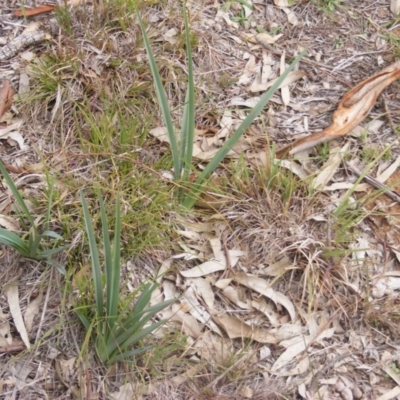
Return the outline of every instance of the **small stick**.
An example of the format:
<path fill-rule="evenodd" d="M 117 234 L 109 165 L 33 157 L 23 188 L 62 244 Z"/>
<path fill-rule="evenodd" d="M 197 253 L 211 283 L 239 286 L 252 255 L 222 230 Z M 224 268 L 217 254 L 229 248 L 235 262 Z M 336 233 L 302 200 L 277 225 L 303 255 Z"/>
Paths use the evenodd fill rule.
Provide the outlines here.
<path fill-rule="evenodd" d="M 364 180 L 370 185 L 379 190 L 382 190 L 384 193 L 386 195 L 396 202 L 400 203 L 400 195 L 394 191 L 390 190 L 387 186 L 381 183 L 375 179 L 368 175 L 364 175 L 361 171 L 347 162 L 345 162 L 346 167 L 350 169 L 353 173 L 357 175 L 358 177 L 363 176 L 363 180 Z"/>

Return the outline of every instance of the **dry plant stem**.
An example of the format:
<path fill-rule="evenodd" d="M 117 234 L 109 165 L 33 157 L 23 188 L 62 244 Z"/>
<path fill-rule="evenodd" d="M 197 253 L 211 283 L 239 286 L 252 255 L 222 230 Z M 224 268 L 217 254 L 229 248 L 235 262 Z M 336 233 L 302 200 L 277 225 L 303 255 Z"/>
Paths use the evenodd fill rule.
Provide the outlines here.
<path fill-rule="evenodd" d="M 311 148 L 318 144 L 327 142 L 344 136 L 359 124 L 367 116 L 374 105 L 378 97 L 386 87 L 400 78 L 400 61 L 397 61 L 380 72 L 363 81 L 348 92 L 341 101 L 337 109 L 333 114 L 333 123 L 324 130 L 293 142 L 276 153 L 276 158 L 282 158 L 289 154 L 291 155 L 303 150 Z"/>
<path fill-rule="evenodd" d="M 357 175 L 358 177 L 363 176 L 363 179 L 370 185 L 374 187 L 379 190 L 382 190 L 384 193 L 386 195 L 393 200 L 399 203 L 400 203 L 400 195 L 396 193 L 397 192 L 391 190 L 385 185 L 379 182 L 375 179 L 368 175 L 364 175 L 362 171 L 358 170 L 358 169 L 347 162 L 345 162 L 346 167 L 350 169 L 353 173 Z"/>
<path fill-rule="evenodd" d="M 50 287 L 48 287 L 45 299 L 43 306 L 43 309 L 36 336 L 35 343 L 38 343 L 41 333 L 42 325 L 43 325 L 46 313 L 50 295 L 50 291 L 51 291 Z M 53 278 L 53 269 L 50 269 L 50 275 L 49 282 L 51 282 Z"/>
<path fill-rule="evenodd" d="M 210 383 L 207 386 L 207 387 L 212 388 L 222 379 L 232 370 L 241 362 L 248 356 L 246 354 L 239 359 L 232 365 L 228 368 L 220 375 Z"/>

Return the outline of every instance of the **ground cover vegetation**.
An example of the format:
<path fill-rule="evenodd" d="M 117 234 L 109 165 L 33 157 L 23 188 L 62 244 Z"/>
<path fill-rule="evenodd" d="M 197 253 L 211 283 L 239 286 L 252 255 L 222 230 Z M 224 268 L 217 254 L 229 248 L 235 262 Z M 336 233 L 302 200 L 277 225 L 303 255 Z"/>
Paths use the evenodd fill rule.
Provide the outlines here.
<path fill-rule="evenodd" d="M 0 385 L 2 398 L 171 399 L 263 399 L 396 398 L 399 394 L 399 271 L 398 198 L 400 151 L 397 129 L 400 125 L 398 81 L 388 87 L 366 119 L 341 140 L 329 142 L 295 155 L 277 159 L 275 151 L 299 136 L 324 129 L 341 98 L 350 89 L 396 60 L 400 36 L 395 1 L 364 1 L 362 6 L 350 1 L 290 1 L 140 2 L 132 0 L 101 0 L 97 2 L 69 1 L 38 15 L 28 15 L 39 5 L 27 2 L 3 7 L 2 36 L 6 41 L 0 53 L 0 79 L 10 81 L 15 94 L 1 121 L 0 152 L 3 190 L 0 201 L 0 282 Z M 27 47 L 6 44 L 22 35 Z M 375 189 L 365 178 L 381 183 Z"/>

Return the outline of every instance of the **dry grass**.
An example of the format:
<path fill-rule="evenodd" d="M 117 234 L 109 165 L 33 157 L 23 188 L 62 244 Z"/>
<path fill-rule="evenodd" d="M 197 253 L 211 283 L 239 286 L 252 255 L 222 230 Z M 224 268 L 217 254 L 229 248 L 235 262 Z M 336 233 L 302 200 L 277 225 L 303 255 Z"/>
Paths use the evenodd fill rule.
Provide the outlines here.
<path fill-rule="evenodd" d="M 362 6 L 345 1 L 299 1 L 291 9 L 300 22 L 296 27 L 289 23 L 286 13 L 269 3 L 256 5 L 248 18 L 240 2 L 190 4 L 197 96 L 197 128 L 204 131 L 203 144 L 209 139 L 222 146 L 224 139 L 218 136 L 228 109 L 234 127 L 246 114 L 246 108 L 231 105 L 232 99 L 254 97 L 239 83 L 250 55 L 255 59 L 252 77 L 258 79 L 267 52 L 275 75 L 283 49 L 291 57 L 299 46 L 308 48 L 308 61 L 299 65 L 308 75 L 290 86 L 291 102 L 286 108 L 277 92 L 271 106 L 245 135 L 251 147 L 225 162 L 214 176 L 209 190 L 229 201 L 187 214 L 174 200 L 173 186 L 164 173 L 172 167 L 168 147 L 148 134 L 149 130 L 162 124 L 139 31 L 130 2 L 104 1 L 56 12 L 61 35 L 32 49 L 39 57 L 29 64 L 30 94 L 12 110 L 24 118 L 22 133 L 30 148 L 19 152 L 13 142 L 0 141 L 1 160 L 20 169 L 25 181 L 20 187 L 25 196 L 33 200 L 35 213 L 40 216 L 46 206 L 42 176 L 50 176 L 56 187 L 51 223 L 60 229 L 70 248 L 59 260 L 67 270 L 65 277 L 46 265 L 22 259 L 9 249 L 2 248 L 0 267 L 2 313 L 10 314 L 6 288 L 18 284 L 22 315 L 35 298 L 40 300 L 29 335 L 32 350 L 26 351 L 23 345 L 1 352 L 0 371 L 1 398 L 109 399 L 129 382 L 135 387 L 131 398 L 156 399 L 294 399 L 307 392 L 307 398 L 346 398 L 341 386 L 351 388 L 353 398 L 377 398 L 396 385 L 381 368 L 388 353 L 393 365 L 398 365 L 399 300 L 398 287 L 389 286 L 398 279 L 398 207 L 382 195 L 355 193 L 350 204 L 343 203 L 346 188 L 313 190 L 310 183 L 328 158 L 333 145 L 321 146 L 295 164 L 311 176 L 305 180 L 275 162 L 258 163 L 260 151 L 269 155 L 273 143 L 285 144 L 293 137 L 325 128 L 338 101 L 349 88 L 390 63 L 398 51 L 398 28 L 386 5 L 364 0 Z M 129 310 L 133 291 L 147 278 L 155 279 L 162 268 L 165 274 L 160 281 L 164 295 L 182 295 L 183 317 L 173 308 L 171 324 L 154 337 L 155 347 L 133 364 L 119 364 L 107 370 L 98 361 L 89 340 L 75 316 L 74 308 L 92 302 L 93 294 L 78 191 L 84 186 L 95 215 L 94 188 L 100 188 L 110 210 L 110 227 L 116 191 L 121 193 L 123 224 L 123 310 Z M 176 122 L 181 118 L 181 107 L 184 102 L 186 66 L 182 17 L 174 0 L 143 6 L 143 12 Z M 348 158 L 358 158 L 364 166 L 390 143 L 396 143 L 370 174 L 375 174 L 398 157 L 397 128 L 400 123 L 398 82 L 386 89 L 385 101 L 379 100 L 366 122 L 381 119 L 383 127 L 351 141 Z M 298 330 L 297 336 L 280 338 L 276 343 L 262 343 L 244 338 L 229 338 L 229 332 L 219 325 L 224 341 L 215 349 L 208 340 L 212 325 L 190 313 L 192 299 L 198 299 L 197 309 L 209 311 L 213 320 L 227 315 L 274 334 L 285 326 Z M 267 281 L 270 287 L 293 303 L 297 319 L 292 322 L 284 305 L 264 298 L 271 312 L 269 318 L 250 305 L 263 297 L 233 280 L 228 283 L 240 299 L 235 302 L 218 282 L 245 273 Z M 213 308 L 195 279 L 187 279 L 180 273 L 213 258 L 212 238 L 218 238 L 229 267 L 204 278 L 214 293 Z M 284 33 L 270 53 L 265 48 L 242 40 L 241 32 L 257 32 Z M 304 350 L 294 356 L 287 365 L 275 372 L 274 365 L 294 337 L 311 338 Z M 330 183 L 354 183 L 357 178 L 340 165 Z M 5 63 L 0 68 L 1 78 L 9 77 L 17 88 L 20 71 Z M 14 217 L 8 192 L 3 191 L 1 213 Z M 230 249 L 245 251 L 235 266 L 230 265 Z M 394 175 L 390 184 L 396 190 L 399 179 Z M 11 333 L 18 338 L 17 326 L 11 324 Z M 181 257 L 164 264 L 173 254 Z M 34 174 L 26 168 L 35 163 Z M 6 10 L 6 19 L 16 22 Z"/>

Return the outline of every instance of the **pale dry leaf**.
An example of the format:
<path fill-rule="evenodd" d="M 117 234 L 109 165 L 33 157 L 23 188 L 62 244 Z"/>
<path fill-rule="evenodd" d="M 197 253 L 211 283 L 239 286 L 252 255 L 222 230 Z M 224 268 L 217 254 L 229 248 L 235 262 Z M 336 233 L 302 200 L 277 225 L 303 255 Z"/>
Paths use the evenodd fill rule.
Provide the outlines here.
<path fill-rule="evenodd" d="M 288 324 L 283 324 L 276 328 L 273 328 L 269 331 L 280 341 L 287 340 L 292 339 L 292 338 L 297 336 L 297 337 L 305 333 L 306 329 L 306 328 L 300 325 L 291 324 L 287 323 Z"/>
<path fill-rule="evenodd" d="M 11 329 L 10 324 L 8 320 L 9 316 L 8 315 L 3 313 L 1 307 L 0 308 L 0 346 L 4 346 L 5 347 L 12 344 L 13 338 L 12 340 Z"/>
<path fill-rule="evenodd" d="M 388 391 L 384 394 L 375 399 L 377 400 L 386 400 L 397 399 L 400 394 L 400 386 L 396 386 L 396 387 Z"/>
<path fill-rule="evenodd" d="M 381 298 L 385 296 L 386 295 L 393 295 L 394 291 L 399 290 L 400 288 L 400 277 L 381 277 L 373 281 L 373 284 L 371 292 L 372 297 L 377 298 Z"/>
<path fill-rule="evenodd" d="M 55 101 L 51 114 L 51 123 L 53 123 L 56 117 L 57 116 L 61 106 L 63 97 L 63 93 L 64 89 L 62 85 L 58 85 L 56 98 Z"/>
<path fill-rule="evenodd" d="M 270 299 L 277 305 L 282 305 L 288 312 L 293 322 L 295 320 L 296 314 L 294 306 L 290 299 L 285 295 L 271 288 L 269 283 L 265 280 L 252 275 L 248 275 L 241 273 L 235 275 L 233 279 L 238 283 L 251 289 L 261 294 Z"/>
<path fill-rule="evenodd" d="M 288 257 L 285 256 L 280 259 L 267 267 L 260 270 L 260 274 L 265 275 L 273 276 L 275 277 L 284 275 L 289 269 L 293 267 L 293 263 L 291 261 Z"/>
<path fill-rule="evenodd" d="M 136 397 L 136 390 L 137 390 L 136 386 L 131 382 L 129 382 L 122 385 L 117 392 L 109 393 L 108 395 L 110 399 L 111 400 L 128 400 L 135 399 Z"/>
<path fill-rule="evenodd" d="M 350 189 L 350 188 L 356 192 L 362 192 L 368 190 L 370 187 L 370 185 L 366 183 L 358 184 L 354 189 L 354 183 L 348 182 L 337 182 L 323 188 L 323 191 L 333 191 L 345 189 Z"/>
<path fill-rule="evenodd" d="M 202 297 L 210 312 L 214 310 L 214 305 L 215 299 L 213 290 L 209 281 L 203 278 L 192 278 L 191 280 L 193 283 L 195 287 L 195 291 Z"/>
<path fill-rule="evenodd" d="M 246 64 L 244 68 L 244 70 L 242 74 L 239 78 L 238 83 L 240 85 L 247 85 L 251 82 L 252 82 L 254 75 L 256 72 L 256 59 L 254 55 L 250 55 L 249 59 Z"/>
<path fill-rule="evenodd" d="M 157 127 L 155 128 L 154 128 L 149 131 L 150 135 L 151 135 L 156 138 L 161 142 L 164 142 L 169 144 L 169 140 L 166 127 Z"/>
<path fill-rule="evenodd" d="M 300 79 L 306 75 L 306 73 L 302 71 L 291 71 L 280 85 L 279 88 L 282 88 Z M 246 88 L 247 91 L 254 92 L 264 91 L 268 89 L 276 82 L 278 78 L 275 79 L 270 81 L 266 83 L 262 83 L 258 84 L 253 83 L 250 87 Z"/>
<path fill-rule="evenodd" d="M 253 1 L 251 0 L 246 0 L 246 2 L 244 3 L 242 3 L 242 8 L 244 12 L 246 18 L 250 17 L 253 11 Z"/>
<path fill-rule="evenodd" d="M 209 242 L 211 246 L 213 253 L 215 259 L 222 259 L 224 256 L 224 254 L 222 250 L 222 246 L 220 238 L 216 237 L 209 239 Z"/>
<path fill-rule="evenodd" d="M 168 30 L 162 35 L 165 41 L 169 42 L 170 44 L 174 45 L 178 42 L 177 35 L 178 31 L 174 28 L 172 28 Z"/>
<path fill-rule="evenodd" d="M 262 329 L 256 328 L 246 324 L 237 318 L 234 317 L 224 316 L 221 317 L 214 317 L 215 322 L 223 328 L 231 339 L 240 338 L 242 339 L 245 338 L 251 339 L 261 343 L 269 343 L 274 344 L 279 341 L 272 335 Z"/>
<path fill-rule="evenodd" d="M 282 86 L 281 89 L 281 97 L 284 105 L 287 106 L 289 105 L 290 101 L 290 94 L 289 87 L 287 86 Z M 285 62 L 285 51 L 284 51 L 281 56 L 280 65 L 280 72 L 281 76 L 285 71 L 286 69 Z"/>
<path fill-rule="evenodd" d="M 264 50 L 263 52 L 262 59 L 262 69 L 261 73 L 260 82 L 262 84 L 266 84 L 270 78 L 270 77 L 272 73 L 272 67 L 275 63 L 271 55 Z M 268 116 L 270 119 L 274 116 L 270 113 L 274 111 L 273 110 L 271 106 L 268 110 Z"/>
<path fill-rule="evenodd" d="M 222 332 L 214 322 L 211 317 L 210 313 L 200 304 L 195 295 L 193 288 L 189 287 L 182 296 L 180 300 L 182 304 L 187 306 L 190 314 L 200 322 L 205 324 L 212 330 L 221 336 L 222 336 Z"/>
<path fill-rule="evenodd" d="M 163 278 L 163 277 L 170 268 L 174 259 L 170 258 L 163 261 L 158 272 L 158 276 L 156 280 L 157 283 L 160 284 Z M 162 295 L 161 290 L 159 285 L 152 293 L 151 295 L 150 304 L 152 306 L 160 302 L 160 299 Z M 171 298 L 176 297 L 174 296 L 169 298 L 165 298 L 165 292 L 164 295 L 164 300 L 168 300 Z"/>
<path fill-rule="evenodd" d="M 36 21 L 31 23 L 23 30 L 23 34 L 34 32 L 39 30 L 41 26 L 42 25 L 40 21 Z"/>
<path fill-rule="evenodd" d="M 215 17 L 215 21 L 220 22 L 218 21 L 224 20 L 226 24 L 230 27 L 232 27 L 237 30 L 238 30 L 240 26 L 238 22 L 235 22 L 231 20 L 229 13 L 226 12 L 219 8 Z"/>
<path fill-rule="evenodd" d="M 76 371 L 76 357 L 73 357 L 69 359 L 57 359 L 56 362 L 56 368 L 58 372 L 61 376 L 60 377 L 65 384 L 68 385 L 72 385 L 75 379 Z"/>
<path fill-rule="evenodd" d="M 239 394 L 245 399 L 252 399 L 254 394 L 254 390 L 247 386 L 245 386 L 240 389 Z"/>
<path fill-rule="evenodd" d="M 226 268 L 226 261 L 224 258 L 223 260 L 217 261 L 218 260 L 207 261 L 197 266 L 185 271 L 180 271 L 180 273 L 183 277 L 190 278 L 195 278 L 204 276 L 219 271 L 225 270 Z"/>
<path fill-rule="evenodd" d="M 232 279 L 230 278 L 224 278 L 226 279 L 221 279 L 217 281 L 214 285 L 216 287 L 220 289 L 224 289 L 229 286 L 229 285 L 232 281 Z"/>
<path fill-rule="evenodd" d="M 25 364 L 19 363 L 18 361 L 9 366 L 8 371 L 10 374 L 11 372 L 11 377 L 10 377 L 13 382 L 13 384 L 18 391 L 22 390 L 27 386 L 29 385 L 30 381 L 31 380 L 27 377 L 32 373 L 33 369 L 33 366 L 28 363 L 23 363 Z"/>
<path fill-rule="evenodd" d="M 11 315 L 12 315 L 15 326 L 20 335 L 22 340 L 27 348 L 30 349 L 30 344 L 28 335 L 23 319 L 20 306 L 19 299 L 19 293 L 18 286 L 12 285 L 7 288 L 6 294 L 7 292 L 7 299 L 9 306 Z"/>
<path fill-rule="evenodd" d="M 303 180 L 305 180 L 308 176 L 309 175 L 302 166 L 292 160 L 277 160 L 278 164 L 283 167 L 289 170 Z"/>
<path fill-rule="evenodd" d="M 390 10 L 396 17 L 400 12 L 400 0 L 391 0 L 390 3 Z"/>
<path fill-rule="evenodd" d="M 178 297 L 179 295 L 178 289 L 176 287 L 175 283 L 169 280 L 165 279 L 162 284 L 162 287 L 164 296 L 164 300 L 169 300 Z"/>
<path fill-rule="evenodd" d="M 4 139 L 8 137 L 8 135 L 10 132 L 18 130 L 22 125 L 23 124 L 23 120 L 21 119 L 14 119 L 12 124 L 0 129 L 0 139 Z"/>
<path fill-rule="evenodd" d="M 336 172 L 342 162 L 345 155 L 350 145 L 350 142 L 348 142 L 342 147 L 337 147 L 331 150 L 331 154 L 325 164 L 321 168 L 318 174 L 313 180 L 310 185 L 312 189 L 318 189 L 325 186 L 332 178 Z"/>
<path fill-rule="evenodd" d="M 200 365 L 195 365 L 187 370 L 183 373 L 179 375 L 173 377 L 170 381 L 175 387 L 177 387 L 188 380 L 189 379 L 193 378 L 198 372 Z"/>
<path fill-rule="evenodd" d="M 272 326 L 276 327 L 280 325 L 280 320 L 279 315 L 274 309 L 273 305 L 269 303 L 267 303 L 265 299 L 261 298 L 261 299 L 252 300 L 251 305 L 256 309 L 263 313 L 268 319 Z"/>
<path fill-rule="evenodd" d="M 230 105 L 235 106 L 242 106 L 250 108 L 254 108 L 256 106 L 260 99 L 260 96 L 256 96 L 254 97 L 253 97 L 245 99 L 238 97 L 232 98 Z"/>
<path fill-rule="evenodd" d="M 90 3 L 94 0 L 67 0 L 66 4 L 72 6 L 77 6 L 83 4 Z"/>
<path fill-rule="evenodd" d="M 202 239 L 202 235 L 194 231 L 188 230 L 176 230 L 176 231 L 179 235 L 191 240 L 194 240 L 199 241 Z"/>
<path fill-rule="evenodd" d="M 262 44 L 272 44 L 276 43 L 277 40 L 283 36 L 283 34 L 279 34 L 274 36 L 272 36 L 265 32 L 264 32 L 256 35 L 255 36 L 256 41 Z"/>
<path fill-rule="evenodd" d="M 357 126 L 350 131 L 348 135 L 358 138 L 367 133 L 370 134 L 377 134 L 379 130 L 385 123 L 383 120 L 376 119 L 368 123 L 365 127 L 360 125 Z"/>
<path fill-rule="evenodd" d="M 30 89 L 30 83 L 28 74 L 24 73 L 21 73 L 19 79 L 19 91 L 18 91 L 20 98 L 22 98 L 26 97 L 27 93 L 29 93 Z"/>
<path fill-rule="evenodd" d="M 202 327 L 192 315 L 185 312 L 183 309 L 182 305 L 174 303 L 170 309 L 161 311 L 159 316 L 163 319 L 167 319 L 170 323 L 174 322 L 178 324 L 182 332 L 187 335 L 195 339 L 200 338 L 201 334 Z M 160 338 L 164 337 L 164 333 L 162 333 Z"/>
<path fill-rule="evenodd" d="M 218 336 L 209 331 L 208 331 L 203 334 L 195 344 L 194 347 L 202 359 L 211 362 L 215 365 L 225 365 L 229 358 L 231 357 L 234 350 L 231 343 L 229 343 L 227 339 Z"/>
<path fill-rule="evenodd" d="M 232 111 L 228 110 L 225 110 L 221 119 L 220 122 L 221 129 L 217 132 L 215 139 L 213 139 L 213 144 L 217 145 L 218 146 L 219 145 L 218 140 L 226 138 L 230 133 L 232 130 L 233 124 Z"/>
<path fill-rule="evenodd" d="M 245 302 L 241 300 L 237 289 L 232 287 L 233 286 L 227 286 L 222 290 L 222 294 L 229 300 L 234 304 L 243 309 L 250 310 L 253 308 L 249 302 Z"/>
<path fill-rule="evenodd" d="M 292 5 L 290 0 L 274 0 L 274 4 L 279 7 L 290 7 L 288 6 Z"/>
<path fill-rule="evenodd" d="M 398 156 L 394 162 L 384 171 L 376 177 L 376 180 L 381 183 L 385 183 L 393 174 L 393 173 L 397 171 L 397 170 L 400 165 L 400 156 Z"/>
<path fill-rule="evenodd" d="M 12 231 L 16 232 L 20 231 L 20 226 L 17 220 L 14 219 L 8 216 L 6 216 L 2 214 L 0 214 L 0 226 L 10 231 Z"/>
<path fill-rule="evenodd" d="M 292 345 L 287 348 L 278 358 L 272 367 L 272 371 L 276 371 L 283 367 L 288 363 L 292 361 L 296 356 L 300 354 L 307 349 L 310 343 L 317 341 L 324 338 L 331 337 L 334 333 L 334 329 L 330 328 L 323 331 L 316 336 L 312 335 L 306 336 L 300 336 L 296 338 L 291 339 Z"/>
<path fill-rule="evenodd" d="M 25 311 L 24 316 L 24 320 L 26 329 L 28 333 L 30 333 L 32 329 L 35 316 L 38 314 L 42 300 L 42 294 L 40 293 L 34 300 L 29 303 Z"/>
<path fill-rule="evenodd" d="M 304 357 L 300 359 L 300 360 L 293 368 L 289 370 L 284 372 L 280 372 L 279 375 L 287 377 L 292 376 L 296 376 L 304 374 L 309 371 L 310 365 L 310 357 Z M 320 399 L 316 399 L 314 400 L 318 400 Z"/>
<path fill-rule="evenodd" d="M 299 22 L 297 17 L 293 11 L 286 7 L 283 7 L 282 9 L 287 15 L 289 23 L 294 26 L 297 26 Z"/>

